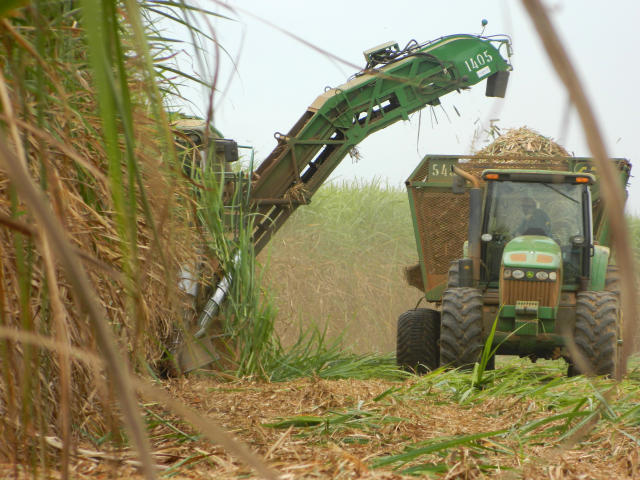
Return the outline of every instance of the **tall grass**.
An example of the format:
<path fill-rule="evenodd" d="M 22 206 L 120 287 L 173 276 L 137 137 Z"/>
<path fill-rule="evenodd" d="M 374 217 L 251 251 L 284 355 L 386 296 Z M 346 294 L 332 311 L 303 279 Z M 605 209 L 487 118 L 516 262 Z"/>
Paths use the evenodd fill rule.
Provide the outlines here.
<path fill-rule="evenodd" d="M 165 61 L 173 55 L 172 44 L 150 21 L 161 16 L 188 28 L 193 38 L 209 35 L 192 20 L 199 14 L 212 15 L 183 2 L 85 1 L 34 2 L 1 21 L 0 36 L 2 112 L 0 134 L 11 139 L 9 149 L 0 153 L 9 176 L 0 178 L 0 206 L 2 217 L 0 303 L 5 339 L 1 344 L 0 406 L 10 414 L 2 418 L 3 439 L 12 464 L 28 464 L 33 471 L 61 466 L 66 478 L 73 444 L 79 441 L 131 441 L 138 449 L 147 477 L 153 477 L 148 441 L 139 421 L 133 384 L 148 396 L 150 388 L 128 378 L 133 373 L 159 372 L 175 340 L 192 333 L 188 312 L 191 300 L 176 288 L 179 271 L 186 265 L 198 265 L 201 283 L 213 288 L 223 274 L 234 278 L 221 321 L 220 346 L 234 375 L 287 378 L 301 374 L 295 363 L 302 365 L 311 354 L 316 356 L 315 372 L 330 370 L 328 376 L 348 375 L 348 368 L 338 369 L 334 350 L 312 336 L 285 354 L 273 332 L 274 315 L 262 299 L 254 271 L 254 260 L 249 234 L 246 210 L 233 217 L 226 216 L 222 176 L 200 171 L 203 187 L 194 188 L 194 178 L 186 178 L 173 144 L 173 136 L 165 110 L 179 90 L 174 76 L 180 73 Z M 233 450 L 267 478 L 273 475 L 217 430 L 200 422 L 208 436 Z M 61 436 L 65 452 L 60 464 L 43 443 L 47 436 Z M 104 360 L 86 362 L 76 349 L 83 348 L 88 358 L 98 351 Z M 185 418 L 195 418 L 181 406 L 164 401 Z M 229 217 L 238 223 L 229 231 Z M 216 163 L 212 150 L 208 165 Z"/>
<path fill-rule="evenodd" d="M 69 453 L 76 442 L 108 438 L 117 442 L 130 440 L 137 449 L 147 478 L 154 476 L 148 444 L 134 394 L 136 384 L 147 396 L 151 390 L 129 376 L 159 369 L 166 352 L 185 327 L 182 316 L 187 299 L 176 288 L 181 265 L 214 260 L 193 247 L 201 242 L 196 212 L 184 206 L 195 202 L 177 158 L 166 111 L 167 93 L 177 91 L 161 65 L 171 48 L 171 40 L 162 38 L 149 22 L 151 10 L 165 12 L 165 17 L 188 27 L 187 16 L 199 11 L 181 2 L 53 1 L 34 1 L 21 10 L 1 12 L 11 15 L 0 20 L 0 139 L 3 173 L 0 179 L 0 210 L 3 228 L 0 232 L 0 321 L 5 333 L 1 345 L 0 409 L 5 412 L 0 422 L 3 452 L 14 465 L 24 464 L 34 472 L 62 468 L 64 478 L 68 476 Z M 65 448 L 62 460 L 44 444 L 46 436 L 61 437 Z M 239 448 L 236 453 L 270 479 L 273 475 Z M 233 442 L 209 425 L 209 437 L 233 448 Z M 84 361 L 79 347 L 88 359 L 99 351 L 102 362 Z M 245 277 L 253 265 L 247 260 Z M 188 417 L 183 407 L 171 405 Z M 193 36 L 203 33 L 194 27 Z"/>
<path fill-rule="evenodd" d="M 227 296 L 221 306 L 221 323 L 217 337 L 218 354 L 224 357 L 217 367 L 230 369 L 238 376 L 264 376 L 266 363 L 279 352 L 279 345 L 274 334 L 274 314 L 268 301 L 263 301 L 260 291 L 260 283 L 255 274 L 255 257 L 251 238 L 252 218 L 250 214 L 246 188 L 242 183 L 246 176 L 242 173 L 233 174 L 235 179 L 233 199 L 224 199 L 225 178 L 231 177 L 231 173 L 221 174 L 219 162 L 213 169 L 201 172 L 204 187 L 193 194 L 198 198 L 198 219 L 204 230 L 204 246 L 207 250 L 206 258 L 215 258 L 230 280 Z M 208 292 L 213 292 L 217 282 L 215 276 L 210 278 L 214 282 Z"/>
<path fill-rule="evenodd" d="M 627 222 L 630 234 L 629 236 L 632 244 L 632 250 L 634 254 L 635 262 L 636 265 L 640 265 L 640 217 L 632 216 L 627 216 Z"/>
<path fill-rule="evenodd" d="M 403 267 L 415 263 L 417 255 L 407 196 L 403 189 L 387 185 L 378 180 L 370 181 L 336 182 L 323 186 L 314 197 L 310 205 L 298 209 L 275 236 L 259 260 L 263 266 L 264 283 L 273 296 L 278 315 L 277 329 L 286 345 L 295 343 L 300 326 L 318 325 L 322 330 L 326 324 L 328 340 L 341 338 L 346 349 L 355 352 L 392 352 L 395 348 L 395 326 L 398 315 L 415 306 L 421 297 L 420 291 L 406 285 L 403 278 Z"/>
<path fill-rule="evenodd" d="M 385 341 L 381 327 L 389 327 L 383 322 L 370 322 L 367 343 L 343 330 L 343 326 L 321 310 L 287 332 L 288 338 L 282 339 L 277 327 L 286 321 L 278 310 L 278 302 L 271 289 L 285 294 L 296 308 L 304 308 L 307 297 L 296 298 L 294 292 L 282 290 L 292 284 L 270 283 L 273 275 L 282 275 L 283 271 L 277 271 L 279 254 L 276 247 L 264 257 L 268 263 L 262 273 L 256 276 L 252 245 L 249 239 L 251 216 L 240 216 L 246 224 L 236 230 L 236 236 L 229 235 L 225 219 L 220 176 L 210 175 L 204 179 L 206 187 L 201 193 L 200 216 L 209 233 L 211 251 L 233 278 L 227 299 L 222 308 L 223 322 L 219 337 L 224 339 L 222 352 L 227 351 L 227 368 L 233 369 L 234 375 L 279 381 L 308 376 L 324 378 L 398 378 L 403 375 L 395 368 L 390 348 L 378 347 L 371 341 Z M 284 227 L 283 242 L 293 244 L 311 254 L 303 271 L 313 274 L 321 271 L 317 263 L 319 258 L 346 266 L 356 258 L 361 260 L 343 275 L 342 281 L 350 283 L 352 279 L 363 278 L 371 265 L 366 259 L 373 259 L 381 279 L 386 273 L 373 253 L 391 250 L 391 257 L 397 259 L 396 249 L 401 248 L 381 225 L 374 224 L 381 214 L 397 218 L 398 206 L 406 206 L 406 197 L 397 190 L 382 186 L 379 182 L 369 183 L 357 182 L 336 187 L 330 185 L 321 190 L 312 207 L 300 209 L 292 224 Z M 346 292 L 337 291 L 323 300 L 338 308 L 346 307 L 357 312 L 368 322 L 374 306 L 367 304 L 343 304 Z M 330 244 L 313 252 L 305 244 L 317 231 L 307 229 L 315 223 L 321 225 L 320 231 L 341 247 Z M 382 291 L 389 291 L 392 295 L 401 291 L 385 284 L 378 291 L 368 282 L 356 285 L 366 293 L 379 297 Z M 295 269 L 290 269 L 298 284 L 305 281 Z M 366 232 L 369 243 L 362 252 L 362 232 Z M 387 260 L 382 266 L 393 270 L 401 268 Z M 355 339 L 362 342 L 359 353 L 354 346 Z M 402 233 L 398 231 L 395 239 L 402 239 Z M 296 231 L 288 238 L 286 231 Z"/>

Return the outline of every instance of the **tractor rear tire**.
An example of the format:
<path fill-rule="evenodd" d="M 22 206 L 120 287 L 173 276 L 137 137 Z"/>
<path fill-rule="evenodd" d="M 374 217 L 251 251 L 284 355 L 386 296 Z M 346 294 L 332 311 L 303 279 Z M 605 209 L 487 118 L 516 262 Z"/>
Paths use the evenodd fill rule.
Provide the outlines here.
<path fill-rule="evenodd" d="M 440 365 L 458 368 L 471 369 L 480 359 L 483 349 L 482 296 L 479 290 L 466 287 L 448 288 L 443 294 L 442 307 L 442 318 L 440 344 Z M 493 366 L 493 359 L 491 359 L 487 367 L 490 370 Z"/>
<path fill-rule="evenodd" d="M 418 374 L 424 374 L 437 368 L 439 363 L 440 312 L 434 310 L 421 308 L 407 311 L 398 317 L 397 330 L 397 344 L 396 357 L 397 365 L 403 369 Z"/>
<path fill-rule="evenodd" d="M 586 374 L 601 375 L 612 377 L 616 372 L 618 341 L 619 301 L 614 292 L 602 291 L 587 291 L 578 293 L 576 305 L 576 320 L 574 334 L 574 339 L 576 346 L 586 362 L 583 369 L 575 360 L 570 363 L 568 375 Z"/>

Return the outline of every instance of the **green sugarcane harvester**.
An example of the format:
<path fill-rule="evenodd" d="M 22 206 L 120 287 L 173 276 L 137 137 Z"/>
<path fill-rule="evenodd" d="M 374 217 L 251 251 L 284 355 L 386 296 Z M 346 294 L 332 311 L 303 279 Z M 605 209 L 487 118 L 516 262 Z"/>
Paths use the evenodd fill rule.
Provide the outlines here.
<path fill-rule="evenodd" d="M 190 150 L 198 149 L 202 155 L 191 155 L 190 165 L 197 162 L 203 168 L 207 158 L 212 158 L 213 168 L 225 174 L 225 190 L 243 192 L 235 198 L 243 198 L 254 219 L 252 238 L 256 254 L 262 250 L 272 236 L 299 206 L 307 203 L 341 161 L 367 136 L 400 120 L 409 120 L 409 115 L 427 106 L 438 106 L 443 95 L 464 90 L 487 79 L 486 96 L 504 97 L 510 70 L 511 45 L 509 39 L 503 36 L 484 37 L 462 34 L 443 37 L 422 45 L 413 40 L 402 50 L 395 41 L 364 51 L 366 67 L 341 86 L 328 89 L 311 104 L 287 134 L 276 133 L 277 146 L 250 176 L 234 175 L 226 165 L 238 158 L 233 142 L 222 140 L 202 122 L 182 121 L 176 123 L 178 141 Z M 198 320 L 197 338 L 204 338 L 232 280 L 230 272 L 222 273 L 218 286 L 210 297 Z M 181 287 L 190 294 L 196 294 L 197 276 L 184 270 Z M 187 173 L 194 171 L 190 166 Z"/>
<path fill-rule="evenodd" d="M 526 235 L 512 241 L 507 232 L 498 232 L 490 221 L 486 228 L 478 223 L 483 202 L 476 187 L 470 193 L 456 181 L 451 169 L 462 157 L 426 157 L 408 182 L 421 261 L 426 297 L 443 308 L 411 310 L 399 319 L 398 361 L 402 366 L 435 368 L 441 361 L 455 366 L 475 362 L 479 344 L 487 336 L 486 320 L 472 326 L 481 333 L 475 335 L 459 330 L 469 323 L 468 318 L 455 328 L 449 318 L 461 319 L 457 313 L 447 314 L 452 298 L 467 311 L 469 300 L 483 312 L 501 311 L 498 338 L 501 342 L 510 332 L 517 331 L 504 345 L 512 345 L 512 353 L 539 352 L 538 345 L 544 345 L 544 351 L 563 346 L 557 338 L 556 324 L 577 323 L 564 321 L 567 301 L 582 311 L 578 300 L 599 290 L 604 279 L 601 264 L 606 247 L 593 245 L 591 234 L 592 220 L 586 216 L 579 235 L 574 235 L 570 244 L 558 244 L 551 237 Z M 297 208 L 307 203 L 336 167 L 365 137 L 394 123 L 427 106 L 438 106 L 443 95 L 466 89 L 486 79 L 486 96 L 504 98 L 510 69 L 511 44 L 505 36 L 485 37 L 461 34 L 443 37 L 421 45 L 412 40 L 403 50 L 393 41 L 365 51 L 366 67 L 341 86 L 327 90 L 312 103 L 287 134 L 276 133 L 277 146 L 243 184 L 227 185 L 230 191 L 241 190 L 255 221 L 251 237 L 257 254 Z M 595 181 L 591 173 L 580 174 L 589 182 L 576 184 L 557 180 L 573 178 L 578 164 L 591 169 L 588 159 L 564 159 L 550 169 L 562 164 L 566 173 L 513 171 L 509 180 L 488 182 L 516 191 L 519 184 L 540 185 L 540 191 L 531 192 L 540 200 L 550 193 L 585 216 L 590 210 L 589 184 Z M 472 221 L 458 220 L 460 224 L 471 225 L 475 229 L 469 243 L 470 261 L 463 259 L 447 274 L 450 261 L 462 256 L 462 239 L 455 245 L 443 226 L 455 221 L 453 216 L 470 209 L 465 197 L 472 197 Z M 535 291 L 566 284 L 549 303 L 546 297 L 531 296 L 528 290 L 497 288 L 507 273 L 521 270 L 525 273 L 554 272 L 555 277 L 524 279 Z M 233 278 L 226 273 L 200 315 L 196 337 L 204 337 Z M 182 134 L 206 143 L 205 129 L 187 125 L 176 125 Z M 213 143 L 223 160 L 234 161 L 233 144 L 216 139 Z M 455 329 L 459 348 L 451 353 L 440 345 L 447 341 L 448 323 Z M 487 201 L 495 210 L 506 195 L 500 187 L 486 189 L 499 200 Z M 534 268 L 537 250 L 553 259 L 550 263 Z M 449 213 L 440 223 L 427 213 L 443 209 Z M 452 279 L 459 277 L 459 285 L 450 284 L 444 295 L 447 275 Z M 502 163 L 485 159 L 486 168 L 498 168 Z M 441 240 L 427 232 L 445 232 Z M 518 253 L 524 254 L 527 260 L 517 264 Z M 501 271 L 502 253 L 508 257 Z M 231 184 L 238 178 L 227 172 Z M 508 303 L 501 309 L 501 294 Z M 443 201 L 432 202 L 432 194 Z M 454 188 L 466 193 L 452 194 Z M 475 238 L 482 229 L 481 240 Z"/>

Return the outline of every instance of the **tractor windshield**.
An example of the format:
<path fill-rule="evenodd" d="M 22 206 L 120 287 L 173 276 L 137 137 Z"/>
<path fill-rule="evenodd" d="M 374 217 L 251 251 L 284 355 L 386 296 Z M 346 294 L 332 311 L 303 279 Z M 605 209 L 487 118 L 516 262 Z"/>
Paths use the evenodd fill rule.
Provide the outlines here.
<path fill-rule="evenodd" d="M 585 218 L 583 204 L 584 185 L 556 183 L 489 182 L 488 186 L 483 233 L 491 233 L 491 241 L 485 242 L 483 255 L 487 269 L 484 277 L 492 282 L 498 280 L 502 252 L 506 243 L 517 236 L 526 235 L 542 235 L 552 238 L 561 248 L 563 256 L 564 276 L 564 283 L 575 283 L 581 274 L 584 246 L 589 239 L 585 234 Z"/>

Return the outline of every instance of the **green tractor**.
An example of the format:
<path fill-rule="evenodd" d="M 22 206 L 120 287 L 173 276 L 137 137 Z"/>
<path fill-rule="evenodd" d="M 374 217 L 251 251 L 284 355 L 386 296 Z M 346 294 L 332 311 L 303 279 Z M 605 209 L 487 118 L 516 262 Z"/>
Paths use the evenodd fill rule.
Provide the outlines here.
<path fill-rule="evenodd" d="M 398 320 L 397 363 L 404 368 L 422 372 L 442 366 L 470 368 L 478 361 L 491 331 L 496 328 L 491 347 L 497 354 L 536 358 L 564 358 L 569 364 L 569 375 L 584 373 L 613 376 L 619 363 L 622 340 L 618 274 L 610 252 L 608 229 L 599 192 L 598 177 L 590 159 L 571 157 L 492 157 L 426 156 L 407 182 L 420 262 L 412 284 L 423 290 L 432 308 L 418 308 L 405 312 Z M 614 159 L 620 177 L 620 188 L 625 188 L 631 165 L 626 159 Z"/>

